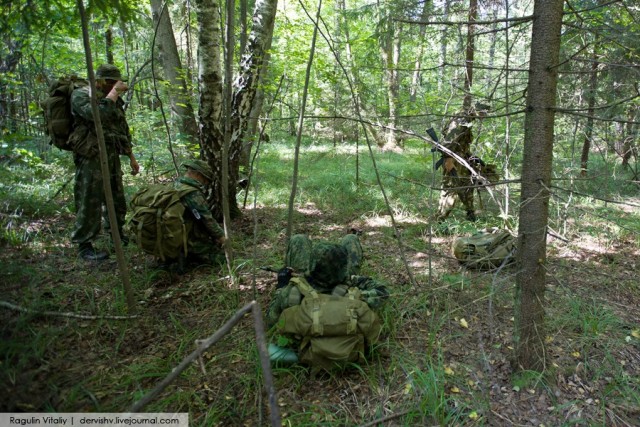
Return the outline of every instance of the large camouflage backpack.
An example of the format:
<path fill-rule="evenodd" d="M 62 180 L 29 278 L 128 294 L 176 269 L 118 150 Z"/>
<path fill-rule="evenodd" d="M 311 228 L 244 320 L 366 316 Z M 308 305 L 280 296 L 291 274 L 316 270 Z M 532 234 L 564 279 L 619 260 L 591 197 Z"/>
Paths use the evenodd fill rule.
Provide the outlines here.
<path fill-rule="evenodd" d="M 453 253 L 460 263 L 470 268 L 487 269 L 495 268 L 513 262 L 515 258 L 516 238 L 508 230 L 485 230 L 468 237 L 461 237 L 455 240 L 453 246 Z"/>
<path fill-rule="evenodd" d="M 198 189 L 187 185 L 176 188 L 171 184 L 155 184 L 140 190 L 134 195 L 130 203 L 132 215 L 127 224 L 127 230 L 135 242 L 142 250 L 159 258 L 163 261 L 170 259 L 177 259 L 181 255 L 187 256 L 187 240 L 193 222 L 184 220 L 185 206 L 181 203 L 181 198 Z"/>
<path fill-rule="evenodd" d="M 69 77 L 62 77 L 53 82 L 49 88 L 49 96 L 42 102 L 42 106 L 44 115 L 45 132 L 50 138 L 49 143 L 63 150 L 69 151 L 73 151 L 74 147 L 69 143 L 69 137 L 73 131 L 74 119 L 71 108 L 71 95 L 74 90 L 88 85 L 87 80 L 79 78 L 75 76 Z"/>
<path fill-rule="evenodd" d="M 296 287 L 304 297 L 299 305 L 295 305 L 284 310 L 281 314 L 277 324 L 278 331 L 284 335 L 291 335 L 301 339 L 298 356 L 300 361 L 315 368 L 330 370 L 337 367 L 343 367 L 350 362 L 364 362 L 366 348 L 377 342 L 381 329 L 381 324 L 377 315 L 361 298 L 358 288 L 350 288 L 346 296 L 331 295 L 319 293 L 302 277 L 292 277 L 290 283 Z"/>

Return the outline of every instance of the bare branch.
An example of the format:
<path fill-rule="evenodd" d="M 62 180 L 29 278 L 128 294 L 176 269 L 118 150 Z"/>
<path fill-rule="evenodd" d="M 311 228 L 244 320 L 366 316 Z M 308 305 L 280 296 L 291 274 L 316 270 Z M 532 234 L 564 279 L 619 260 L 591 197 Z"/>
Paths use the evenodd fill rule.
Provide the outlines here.
<path fill-rule="evenodd" d="M 134 319 L 138 317 L 137 315 L 120 316 L 116 315 L 89 315 L 70 312 L 39 311 L 20 306 L 4 301 L 0 301 L 0 307 L 4 307 L 16 311 L 46 316 L 54 316 L 72 318 L 76 318 L 86 320 L 125 320 Z"/>
<path fill-rule="evenodd" d="M 525 23 L 533 20 L 534 16 L 529 14 L 528 16 L 520 17 L 508 18 L 492 20 L 478 21 L 429 21 L 411 20 L 398 18 L 393 20 L 400 22 L 411 24 L 428 25 L 443 25 L 454 26 L 461 25 L 459 26 L 474 25 L 491 25 L 497 23 L 506 22 L 510 22 Z"/>
<path fill-rule="evenodd" d="M 256 302 L 252 301 L 236 312 L 233 317 L 212 335 L 201 342 L 199 347 L 186 357 L 182 361 L 179 365 L 172 370 L 170 374 L 165 377 L 153 390 L 148 393 L 131 407 L 130 412 L 139 412 L 183 372 L 194 361 L 211 346 L 225 336 L 243 318 L 245 314 L 251 311 Z"/>

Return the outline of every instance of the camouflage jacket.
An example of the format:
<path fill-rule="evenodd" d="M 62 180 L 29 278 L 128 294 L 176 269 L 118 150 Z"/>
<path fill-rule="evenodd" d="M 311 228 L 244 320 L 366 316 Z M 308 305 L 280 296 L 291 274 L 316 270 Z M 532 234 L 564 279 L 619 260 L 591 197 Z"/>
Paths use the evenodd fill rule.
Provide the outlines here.
<path fill-rule="evenodd" d="M 99 152 L 91 103 L 90 87 L 83 87 L 73 91 L 71 98 L 71 105 L 74 118 L 74 129 L 70 137 L 70 142 L 74 148 L 74 153 L 87 157 L 96 156 Z M 131 136 L 123 107 L 124 103 L 119 97 L 116 103 L 106 98 L 104 92 L 98 91 L 97 96 L 101 122 L 108 152 L 115 152 L 122 155 L 128 155 L 132 152 Z"/>
<path fill-rule="evenodd" d="M 193 191 L 189 193 L 182 198 L 182 202 L 193 219 L 195 224 L 199 224 L 207 233 L 211 237 L 215 240 L 224 236 L 224 232 L 213 217 L 204 197 L 205 190 L 201 183 L 192 178 L 184 177 L 179 177 L 174 183 L 175 188 L 179 188 L 182 186 L 196 187 L 199 191 Z"/>
<path fill-rule="evenodd" d="M 343 296 L 347 294 L 349 287 L 357 287 L 361 292 L 361 298 L 373 309 L 380 308 L 389 295 L 386 285 L 382 282 L 367 276 L 359 276 L 360 264 L 363 257 L 362 252 L 358 239 L 355 235 L 348 235 L 344 237 L 340 245 L 321 241 L 312 243 L 309 239 L 301 235 L 296 235 L 291 240 L 288 247 L 285 264 L 304 276 L 308 283 L 321 293 Z M 301 295 L 292 284 L 276 289 L 267 312 L 267 323 L 270 327 L 276 323 L 282 311 L 287 308 L 300 303 Z M 315 269 L 317 262 L 316 256 L 323 253 L 325 266 L 319 270 Z M 333 251 L 334 247 L 342 247 L 342 251 Z"/>
<path fill-rule="evenodd" d="M 472 123 L 469 119 L 459 118 L 453 118 L 443 130 L 444 140 L 444 146 L 453 152 L 459 155 L 465 159 L 471 155 L 470 148 L 473 141 L 472 128 Z"/>

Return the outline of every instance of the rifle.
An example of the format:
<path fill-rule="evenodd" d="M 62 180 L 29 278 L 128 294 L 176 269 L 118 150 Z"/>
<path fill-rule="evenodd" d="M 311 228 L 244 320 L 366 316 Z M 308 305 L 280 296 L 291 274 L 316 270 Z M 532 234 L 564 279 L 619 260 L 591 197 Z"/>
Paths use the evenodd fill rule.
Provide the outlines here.
<path fill-rule="evenodd" d="M 435 163 L 435 170 L 439 170 L 438 169 L 444 162 L 444 153 L 439 149 L 437 145 L 431 149 L 431 153 L 439 152 L 442 154 L 441 158 Z M 430 137 L 436 144 L 439 144 L 439 140 L 437 135 L 433 128 L 432 127 L 427 129 L 426 128 L 426 132 Z"/>

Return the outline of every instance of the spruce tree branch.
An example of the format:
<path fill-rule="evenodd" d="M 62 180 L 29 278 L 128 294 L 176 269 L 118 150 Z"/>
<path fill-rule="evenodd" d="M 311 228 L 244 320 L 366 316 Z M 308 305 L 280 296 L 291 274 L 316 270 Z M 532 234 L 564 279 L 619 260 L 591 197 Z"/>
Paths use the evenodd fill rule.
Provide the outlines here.
<path fill-rule="evenodd" d="M 604 198 L 593 195 L 591 195 L 562 187 L 555 185 L 550 185 L 550 188 L 552 188 L 563 191 L 569 193 L 576 194 L 580 196 L 592 198 L 592 199 L 602 201 L 608 203 L 640 208 L 640 205 L 632 203 Z"/>
<path fill-rule="evenodd" d="M 562 113 L 576 116 L 581 117 L 588 118 L 604 122 L 612 122 L 616 123 L 627 124 L 640 125 L 640 121 L 625 120 L 614 118 L 606 118 L 598 116 L 580 113 L 571 110 L 565 111 L 561 109 L 556 109 L 556 111 Z"/>
<path fill-rule="evenodd" d="M 573 7 L 569 1 L 567 0 L 566 3 L 568 5 L 571 10 L 571 12 L 564 12 L 563 15 L 579 14 L 582 13 L 598 9 L 603 8 L 609 5 L 621 2 L 621 0 L 612 0 L 608 2 L 596 5 L 588 8 L 577 10 Z"/>
<path fill-rule="evenodd" d="M 596 107 L 597 106 L 586 108 L 580 108 L 572 109 L 555 107 L 552 109 L 558 112 L 563 112 L 567 113 L 584 111 L 599 110 L 607 109 L 615 106 L 623 104 L 640 97 L 640 93 L 636 87 L 636 94 L 634 95 L 619 101 L 605 105 Z"/>

